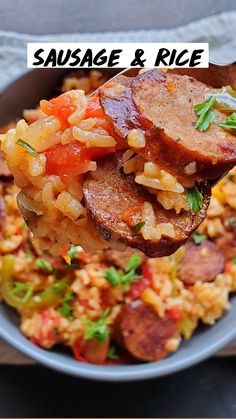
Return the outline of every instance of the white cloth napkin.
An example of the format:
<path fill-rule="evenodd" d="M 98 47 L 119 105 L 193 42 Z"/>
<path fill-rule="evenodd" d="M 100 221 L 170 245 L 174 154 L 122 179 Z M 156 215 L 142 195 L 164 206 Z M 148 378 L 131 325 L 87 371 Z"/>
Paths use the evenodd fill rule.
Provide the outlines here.
<path fill-rule="evenodd" d="M 0 31 L 0 66 L 1 70 L 0 85 L 0 91 L 16 77 L 27 70 L 26 65 L 26 46 L 27 42 L 126 42 L 209 42 L 210 46 L 210 60 L 219 63 L 227 63 L 236 61 L 236 11 L 231 11 L 205 18 L 174 29 L 160 30 L 148 30 L 126 31 L 98 33 L 76 33 L 38 36 L 4 31 Z"/>

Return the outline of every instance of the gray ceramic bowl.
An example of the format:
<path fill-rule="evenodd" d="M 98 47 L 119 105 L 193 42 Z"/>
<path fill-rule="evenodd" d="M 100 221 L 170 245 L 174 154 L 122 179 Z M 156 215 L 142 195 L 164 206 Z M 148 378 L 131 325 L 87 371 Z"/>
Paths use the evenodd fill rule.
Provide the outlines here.
<path fill-rule="evenodd" d="M 232 308 L 212 327 L 201 327 L 188 342 L 182 343 L 178 351 L 160 362 L 138 364 L 126 366 L 98 366 L 90 364 L 77 362 L 69 353 L 54 350 L 49 351 L 38 348 L 25 338 L 21 333 L 19 329 L 19 321 L 15 311 L 3 304 L 0 304 L 0 336 L 20 351 L 39 362 L 49 367 L 75 376 L 99 380 L 118 381 L 138 380 L 167 375 L 191 366 L 203 360 L 208 357 L 231 341 L 236 335 L 236 296 L 231 298 Z M 50 97 L 63 74 L 65 70 L 44 69 L 27 73 L 9 86 L 2 94 L 0 98 L 0 126 L 21 115 L 22 109 L 36 106 L 40 99 L 44 97 Z"/>

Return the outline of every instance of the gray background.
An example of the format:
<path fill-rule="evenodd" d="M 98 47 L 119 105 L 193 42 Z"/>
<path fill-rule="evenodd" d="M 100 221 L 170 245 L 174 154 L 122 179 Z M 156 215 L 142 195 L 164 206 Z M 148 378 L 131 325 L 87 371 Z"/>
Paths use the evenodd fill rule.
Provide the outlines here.
<path fill-rule="evenodd" d="M 211 15 L 225 11 L 236 9 L 236 0 L 0 0 L 0 29 L 36 34 L 48 34 L 64 32 L 87 32 L 127 30 L 140 29 L 154 29 L 171 28 Z"/>

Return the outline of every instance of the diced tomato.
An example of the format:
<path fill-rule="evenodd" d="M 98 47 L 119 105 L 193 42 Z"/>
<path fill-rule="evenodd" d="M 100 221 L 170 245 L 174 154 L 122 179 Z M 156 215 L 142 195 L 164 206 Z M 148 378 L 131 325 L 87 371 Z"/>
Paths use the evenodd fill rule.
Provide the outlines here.
<path fill-rule="evenodd" d="M 126 208 L 122 215 L 122 221 L 123 221 L 128 225 L 131 227 L 134 227 L 140 220 L 141 211 L 143 206 L 142 204 L 139 204 L 132 207 L 128 207 L 127 210 Z"/>
<path fill-rule="evenodd" d="M 70 125 L 68 122 L 68 118 L 76 109 L 76 105 L 73 101 L 73 100 L 68 94 L 64 93 L 64 94 L 50 100 L 51 101 L 43 100 L 40 101 L 40 105 L 41 109 L 45 114 L 50 116 L 53 115 L 59 118 L 61 123 L 61 127 L 63 130 L 69 127 Z"/>
<path fill-rule="evenodd" d="M 86 118 L 96 117 L 97 118 L 105 118 L 105 115 L 100 103 L 98 95 L 93 95 L 88 98 L 86 109 Z"/>
<path fill-rule="evenodd" d="M 85 340 L 82 338 L 77 338 L 72 346 L 72 348 L 75 358 L 79 361 L 84 362 L 88 362 L 96 364 L 104 364 L 106 360 L 109 346 L 109 339 L 108 339 L 104 342 L 100 343 L 100 342 L 94 339 L 89 340 Z"/>
<path fill-rule="evenodd" d="M 173 306 L 173 307 L 167 310 L 167 312 L 172 319 L 176 322 L 181 322 L 181 321 L 183 318 L 183 311 L 181 307 L 177 306 Z"/>
<path fill-rule="evenodd" d="M 46 158 L 46 170 L 47 174 L 56 174 L 63 178 L 65 175 L 73 177 L 85 172 L 87 170 L 89 162 L 105 155 L 109 153 L 114 152 L 115 149 L 112 147 L 103 148 L 95 147 L 88 148 L 83 144 L 82 144 L 77 141 L 72 141 L 71 143 L 63 145 L 64 144 L 58 144 L 52 147 L 45 152 Z"/>
<path fill-rule="evenodd" d="M 57 329 L 59 325 L 60 316 L 56 313 L 54 309 L 51 308 L 47 309 L 49 308 L 42 310 L 40 314 L 41 318 L 41 326 L 40 328 L 34 336 L 30 338 L 31 341 L 38 346 L 46 349 L 50 349 L 53 346 L 59 341 L 57 331 Z M 44 327 L 49 324 L 50 322 L 50 327 Z"/>
<path fill-rule="evenodd" d="M 67 254 L 67 253 L 70 248 L 71 247 L 65 246 L 63 248 L 62 246 L 61 253 L 60 255 L 64 258 Z"/>
<path fill-rule="evenodd" d="M 79 296 L 78 300 L 79 304 L 88 309 L 91 309 L 91 307 L 89 303 L 89 300 L 84 298 L 80 298 Z"/>
<path fill-rule="evenodd" d="M 145 289 L 150 285 L 150 281 L 148 278 L 142 277 L 139 281 L 132 283 L 129 292 L 129 296 L 133 299 L 131 300 L 139 299 Z"/>
<path fill-rule="evenodd" d="M 139 299 L 146 288 L 150 286 L 151 281 L 152 277 L 152 271 L 150 265 L 146 262 L 145 261 L 142 265 L 142 276 L 140 280 L 132 283 L 129 292 L 129 296 L 133 299 L 131 300 Z"/>
<path fill-rule="evenodd" d="M 233 263 L 228 261 L 228 262 L 225 263 L 224 273 L 225 271 L 225 273 L 229 273 L 233 271 L 232 270 L 234 264 Z"/>
<path fill-rule="evenodd" d="M 73 356 L 74 354 L 75 359 L 81 362 L 86 362 L 86 360 L 81 354 L 81 346 L 83 338 L 79 337 L 74 342 L 72 346 Z"/>
<path fill-rule="evenodd" d="M 18 235 L 22 235 L 23 231 L 23 229 L 21 226 L 16 230 L 15 234 Z"/>
<path fill-rule="evenodd" d="M 153 276 L 153 272 L 151 267 L 149 263 L 147 262 L 149 261 L 145 261 L 142 265 L 142 273 L 143 277 L 147 278 L 148 280 L 149 278 L 150 284 Z"/>
<path fill-rule="evenodd" d="M 102 289 L 100 293 L 100 295 L 101 305 L 104 310 L 108 307 L 114 306 L 116 303 L 115 297 L 114 297 L 110 291 L 109 287 L 108 289 Z"/>

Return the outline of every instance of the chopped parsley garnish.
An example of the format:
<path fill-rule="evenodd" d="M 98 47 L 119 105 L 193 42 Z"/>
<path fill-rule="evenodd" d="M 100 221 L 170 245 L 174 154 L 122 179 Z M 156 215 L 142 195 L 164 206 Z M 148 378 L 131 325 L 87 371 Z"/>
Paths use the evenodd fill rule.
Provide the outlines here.
<path fill-rule="evenodd" d="M 196 233 L 192 235 L 191 240 L 197 245 L 201 244 L 203 241 L 207 239 L 208 238 L 204 235 L 197 233 Z"/>
<path fill-rule="evenodd" d="M 73 300 L 74 300 L 75 296 L 73 293 L 66 293 L 64 296 L 62 305 L 60 306 L 58 310 L 61 315 L 69 320 L 72 320 L 73 318 L 72 314 L 73 310 L 73 307 L 68 303 Z"/>
<path fill-rule="evenodd" d="M 142 264 L 142 260 L 139 254 L 135 253 L 136 254 L 133 254 L 125 267 L 123 271 L 120 271 L 116 269 L 116 268 L 112 266 L 106 270 L 105 270 L 104 274 L 104 278 L 113 286 L 115 286 L 121 284 L 122 284 L 127 292 L 130 288 L 130 283 L 136 281 L 141 277 L 135 273 L 136 269 Z"/>
<path fill-rule="evenodd" d="M 133 235 L 136 236 L 145 224 L 145 221 L 141 222 L 140 222 L 135 225 L 132 229 L 133 231 Z"/>
<path fill-rule="evenodd" d="M 68 251 L 67 253 L 70 258 L 73 259 L 75 258 L 78 250 L 78 247 L 76 246 L 72 246 Z"/>
<path fill-rule="evenodd" d="M 206 131 L 211 123 L 213 122 L 216 116 L 215 112 L 212 109 L 215 99 L 213 96 L 211 96 L 204 101 L 194 106 L 194 110 L 195 114 L 199 117 L 196 123 L 196 128 L 201 132 Z"/>
<path fill-rule="evenodd" d="M 229 116 L 228 117 L 225 121 L 226 122 L 218 122 L 217 125 L 223 128 L 228 129 L 236 130 L 236 114 L 235 112 L 233 113 Z"/>
<path fill-rule="evenodd" d="M 197 187 L 192 187 L 187 190 L 187 200 L 190 210 L 194 211 L 192 212 L 197 212 L 201 210 L 203 206 L 203 203 L 202 196 Z"/>
<path fill-rule="evenodd" d="M 107 355 L 108 359 L 112 360 L 116 360 L 119 359 L 119 354 L 118 356 L 115 344 L 111 343 L 108 350 L 108 354 Z"/>
<path fill-rule="evenodd" d="M 18 139 L 16 143 L 17 144 L 22 147 L 29 153 L 35 157 L 38 157 L 38 154 L 36 150 L 26 142 L 24 140 Z"/>
<path fill-rule="evenodd" d="M 236 258 L 233 258 L 232 261 L 233 264 L 236 264 Z"/>
<path fill-rule="evenodd" d="M 125 267 L 125 272 L 127 272 L 131 270 L 135 270 L 140 266 L 142 262 L 142 258 L 141 257 L 138 253 L 134 253 L 129 260 Z"/>
<path fill-rule="evenodd" d="M 46 260 L 42 258 L 40 258 L 36 260 L 36 266 L 40 269 L 44 270 L 50 273 L 52 273 L 54 270 L 54 268 L 51 263 Z"/>
<path fill-rule="evenodd" d="M 111 266 L 104 272 L 104 276 L 107 281 L 113 286 L 115 286 L 121 283 L 121 276 L 119 272 L 115 267 Z"/>
<path fill-rule="evenodd" d="M 33 291 L 32 287 L 26 284 L 25 284 L 15 281 L 13 285 L 13 289 L 12 292 L 14 295 L 18 295 L 24 293 L 24 295 L 22 298 L 22 302 L 26 303 L 30 298 L 32 295 Z"/>
<path fill-rule="evenodd" d="M 85 323 L 84 335 L 84 339 L 87 340 L 94 339 L 100 342 L 101 343 L 105 342 L 108 339 L 109 335 L 109 331 L 107 317 L 110 311 L 109 309 L 106 309 L 101 316 L 97 321 L 85 320 L 84 325 Z"/>

